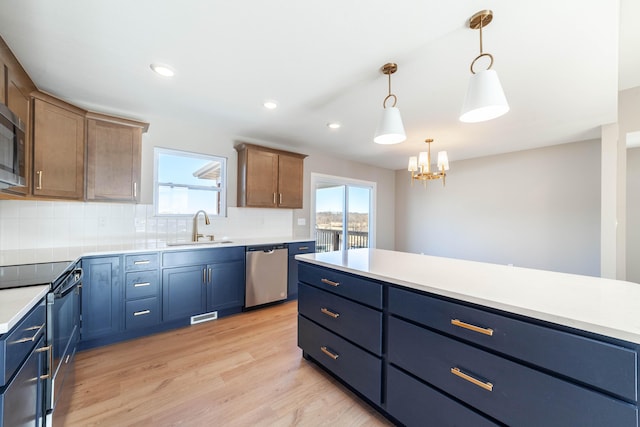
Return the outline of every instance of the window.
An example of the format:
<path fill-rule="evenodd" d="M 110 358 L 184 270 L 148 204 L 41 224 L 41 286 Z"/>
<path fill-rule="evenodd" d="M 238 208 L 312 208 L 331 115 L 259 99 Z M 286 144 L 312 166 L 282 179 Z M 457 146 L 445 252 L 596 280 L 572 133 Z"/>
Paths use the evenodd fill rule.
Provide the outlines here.
<path fill-rule="evenodd" d="M 312 187 L 314 191 L 313 206 L 316 243 L 316 251 L 321 252 L 359 248 L 374 247 L 374 219 L 372 206 L 374 205 L 376 184 L 371 182 L 317 174 L 312 174 Z"/>
<path fill-rule="evenodd" d="M 214 156 L 160 148 L 154 148 L 154 199 L 155 213 L 160 216 L 183 215 L 192 215 L 202 208 L 210 215 L 226 216 L 226 158 Z"/>

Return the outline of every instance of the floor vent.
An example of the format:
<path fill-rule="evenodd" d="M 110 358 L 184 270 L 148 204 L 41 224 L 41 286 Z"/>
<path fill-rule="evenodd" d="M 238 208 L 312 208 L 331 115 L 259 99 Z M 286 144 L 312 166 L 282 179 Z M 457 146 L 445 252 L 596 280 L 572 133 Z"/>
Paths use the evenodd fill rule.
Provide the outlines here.
<path fill-rule="evenodd" d="M 194 316 L 191 317 L 191 325 L 195 324 L 213 320 L 215 320 L 219 317 L 217 311 L 213 311 L 215 312 L 206 313 Z"/>

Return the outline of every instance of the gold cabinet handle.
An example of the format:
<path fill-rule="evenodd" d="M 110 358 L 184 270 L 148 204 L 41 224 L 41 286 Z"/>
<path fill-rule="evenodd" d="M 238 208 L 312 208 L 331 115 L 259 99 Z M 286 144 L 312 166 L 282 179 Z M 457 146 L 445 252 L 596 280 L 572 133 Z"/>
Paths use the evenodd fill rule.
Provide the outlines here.
<path fill-rule="evenodd" d="M 307 246 L 301 246 L 303 247 L 299 247 L 298 250 L 307 250 L 310 248 Z"/>
<path fill-rule="evenodd" d="M 339 356 L 339 355 L 328 350 L 326 346 L 323 346 L 320 348 L 322 352 L 334 360 L 337 360 Z"/>
<path fill-rule="evenodd" d="M 275 206 L 276 202 L 276 193 L 273 193 L 273 203 Z"/>
<path fill-rule="evenodd" d="M 41 170 L 37 171 L 36 172 L 38 183 L 36 187 L 36 190 L 41 190 L 42 188 L 42 179 L 43 171 Z"/>
<path fill-rule="evenodd" d="M 203 268 L 202 270 L 203 274 L 202 279 L 203 283 L 206 283 L 207 282 L 206 275 L 206 268 Z"/>
<path fill-rule="evenodd" d="M 148 309 L 139 311 L 133 313 L 134 316 L 137 316 L 149 314 L 152 312 Z"/>
<path fill-rule="evenodd" d="M 335 319 L 336 319 L 339 317 L 339 313 L 333 312 L 328 309 L 323 307 L 320 311 L 324 314 L 325 314 Z"/>
<path fill-rule="evenodd" d="M 283 202 L 282 192 L 281 194 L 280 192 L 279 197 L 279 204 L 282 204 Z"/>
<path fill-rule="evenodd" d="M 133 193 L 134 199 L 137 198 L 137 182 L 134 182 L 133 185 Z"/>
<path fill-rule="evenodd" d="M 43 324 L 39 326 L 33 326 L 25 329 L 25 331 L 29 331 L 36 330 L 35 334 L 33 336 L 29 337 L 21 338 L 10 343 L 12 344 L 16 344 L 28 342 L 34 342 L 39 335 L 42 330 L 45 326 L 45 324 Z"/>
<path fill-rule="evenodd" d="M 143 283 L 136 283 L 133 285 L 135 288 L 140 287 L 144 287 L 149 286 L 152 284 L 149 282 L 145 282 Z"/>
<path fill-rule="evenodd" d="M 150 264 L 150 260 L 137 260 L 139 261 L 134 261 L 134 265 L 143 265 Z"/>
<path fill-rule="evenodd" d="M 451 319 L 451 323 L 452 325 L 466 329 L 486 335 L 491 336 L 492 336 L 494 331 L 490 328 L 483 328 L 478 326 L 463 322 L 458 319 Z"/>
<path fill-rule="evenodd" d="M 208 270 L 208 280 L 206 281 L 211 282 L 212 276 L 212 268 L 210 267 L 206 270 Z"/>
<path fill-rule="evenodd" d="M 324 278 L 320 280 L 322 281 L 321 282 L 329 285 L 335 287 L 339 286 L 340 284 L 339 282 L 335 282 L 325 278 Z"/>
<path fill-rule="evenodd" d="M 39 377 L 42 379 L 48 379 L 52 377 L 51 372 L 52 374 L 53 368 L 53 362 L 52 347 L 50 344 L 49 346 L 45 346 L 35 350 L 35 352 L 39 353 L 42 352 L 48 352 L 49 358 L 48 369 L 48 373 Z"/>
<path fill-rule="evenodd" d="M 484 382 L 477 379 L 463 372 L 457 367 L 451 367 L 451 373 L 484 389 L 491 392 L 493 388 L 493 384 L 489 382 Z"/>

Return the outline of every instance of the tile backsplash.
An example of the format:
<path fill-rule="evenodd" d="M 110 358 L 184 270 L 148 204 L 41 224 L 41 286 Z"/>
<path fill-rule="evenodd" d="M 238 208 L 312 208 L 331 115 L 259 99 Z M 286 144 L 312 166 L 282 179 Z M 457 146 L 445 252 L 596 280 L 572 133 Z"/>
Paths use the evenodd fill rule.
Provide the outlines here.
<path fill-rule="evenodd" d="M 58 261 L 73 259 L 85 253 L 100 251 L 161 248 L 168 242 L 191 239 L 192 218 L 155 217 L 153 213 L 153 206 L 141 204 L 136 205 L 119 203 L 93 203 L 54 201 L 28 201 L 0 200 L 0 265 L 20 264 L 24 263 Z M 293 211 L 282 209 L 264 209 L 227 207 L 227 217 L 221 218 L 211 217 L 211 225 L 205 225 L 202 214 L 199 218 L 199 232 L 203 234 L 214 234 L 216 239 L 229 238 L 252 238 L 292 236 Z"/>

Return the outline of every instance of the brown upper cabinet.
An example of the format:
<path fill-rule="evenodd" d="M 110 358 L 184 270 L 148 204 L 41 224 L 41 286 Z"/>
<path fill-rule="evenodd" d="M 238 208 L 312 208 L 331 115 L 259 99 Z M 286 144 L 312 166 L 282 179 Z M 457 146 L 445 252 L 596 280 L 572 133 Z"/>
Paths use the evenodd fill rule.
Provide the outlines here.
<path fill-rule="evenodd" d="M 37 196 L 80 200 L 84 198 L 85 113 L 85 111 L 41 92 L 32 93 L 34 100 L 33 148 L 33 195 Z"/>
<path fill-rule="evenodd" d="M 86 199 L 96 201 L 110 201 L 139 202 L 141 171 L 141 145 L 142 133 L 147 131 L 148 124 L 131 120 L 118 118 L 95 113 L 87 113 L 87 150 Z"/>
<path fill-rule="evenodd" d="M 235 147 L 238 152 L 238 207 L 257 207 L 302 209 L 303 205 L 303 162 L 306 155 L 243 143 Z"/>

